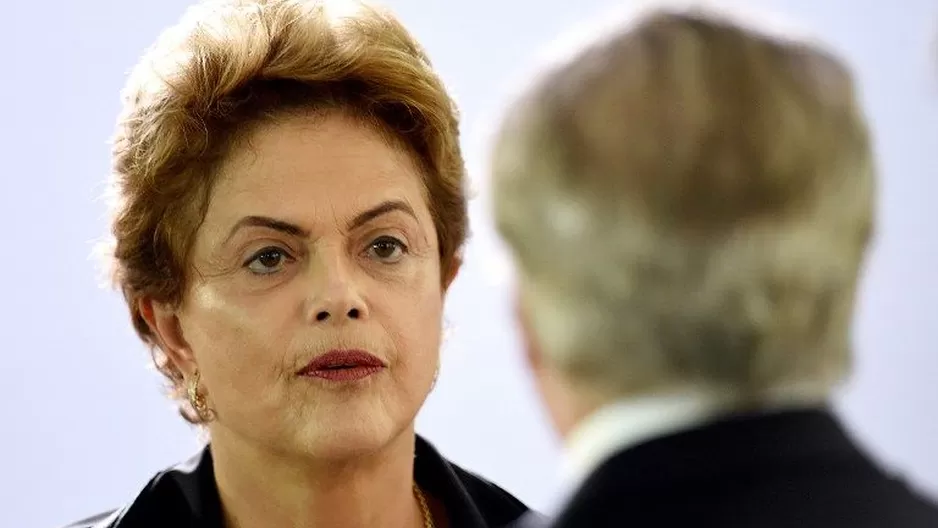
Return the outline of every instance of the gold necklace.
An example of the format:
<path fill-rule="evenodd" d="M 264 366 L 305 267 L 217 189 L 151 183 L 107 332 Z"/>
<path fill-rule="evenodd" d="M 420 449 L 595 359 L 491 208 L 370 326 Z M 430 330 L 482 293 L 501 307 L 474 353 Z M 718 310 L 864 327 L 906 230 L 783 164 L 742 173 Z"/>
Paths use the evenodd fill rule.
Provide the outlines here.
<path fill-rule="evenodd" d="M 425 496 L 419 487 L 415 482 L 413 489 L 422 513 L 424 528 L 434 528 L 434 522 Z"/>

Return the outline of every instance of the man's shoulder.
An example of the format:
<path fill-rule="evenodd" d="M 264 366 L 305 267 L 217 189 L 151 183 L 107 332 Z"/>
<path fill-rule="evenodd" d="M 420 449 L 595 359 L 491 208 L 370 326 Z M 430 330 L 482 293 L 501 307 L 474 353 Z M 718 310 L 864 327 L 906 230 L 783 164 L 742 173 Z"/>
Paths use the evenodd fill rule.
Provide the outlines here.
<path fill-rule="evenodd" d="M 886 472 L 856 444 L 832 413 L 823 408 L 732 416 L 623 449 L 606 460 L 587 477 L 551 524 L 557 528 L 604 527 L 620 526 L 624 517 L 634 523 L 680 525 L 698 523 L 716 526 L 771 526 L 775 527 L 816 526 L 897 526 L 910 527 L 938 526 L 938 510 Z"/>

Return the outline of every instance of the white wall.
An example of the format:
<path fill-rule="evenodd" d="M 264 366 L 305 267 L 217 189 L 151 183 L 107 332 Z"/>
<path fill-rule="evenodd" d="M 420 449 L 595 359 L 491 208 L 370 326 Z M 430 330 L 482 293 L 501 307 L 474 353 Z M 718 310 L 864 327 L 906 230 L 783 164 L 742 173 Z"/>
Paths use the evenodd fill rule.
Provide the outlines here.
<path fill-rule="evenodd" d="M 0 43 L 2 53 L 0 151 L 0 215 L 7 272 L 0 309 L 0 343 L 3 347 L 0 384 L 0 526 L 23 528 L 52 526 L 114 505 L 130 497 L 151 474 L 196 450 L 196 439 L 159 392 L 159 379 L 148 367 L 148 356 L 135 338 L 118 294 L 98 288 L 94 266 L 88 257 L 92 240 L 105 230 L 104 205 L 97 198 L 108 169 L 108 140 L 118 108 L 118 93 L 126 71 L 162 28 L 176 20 L 187 1 L 49 0 L 40 3 L 8 2 Z M 938 495 L 937 435 L 938 321 L 932 299 L 938 292 L 938 214 L 931 202 L 938 193 L 938 57 L 928 55 L 938 19 L 936 0 L 808 0 L 763 2 L 804 21 L 838 45 L 857 66 L 877 136 L 883 171 L 879 239 L 866 279 L 857 330 L 858 358 L 856 377 L 841 404 L 851 426 L 884 460 Z M 552 490 L 558 453 L 519 361 L 508 306 L 508 290 L 497 272 L 497 249 L 480 200 L 473 206 L 475 237 L 469 248 L 467 265 L 448 302 L 452 333 L 446 345 L 443 376 L 419 419 L 419 429 L 455 460 L 496 480 L 536 507 L 544 506 Z M 507 84 L 543 44 L 572 21 L 613 3 L 601 0 L 398 0 L 389 2 L 424 43 L 463 107 L 466 155 L 477 177 L 484 152 L 484 123 L 498 110 Z"/>

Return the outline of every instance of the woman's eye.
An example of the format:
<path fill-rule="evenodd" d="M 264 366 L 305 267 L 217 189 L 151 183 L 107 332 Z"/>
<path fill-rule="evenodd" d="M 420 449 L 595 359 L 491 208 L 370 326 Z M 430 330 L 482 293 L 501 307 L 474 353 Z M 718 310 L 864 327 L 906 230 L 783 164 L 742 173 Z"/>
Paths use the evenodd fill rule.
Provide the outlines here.
<path fill-rule="evenodd" d="M 274 247 L 270 247 L 262 250 L 252 256 L 244 265 L 253 273 L 260 275 L 265 275 L 278 272 L 290 257 L 284 250 Z"/>
<path fill-rule="evenodd" d="M 383 236 L 373 241 L 369 247 L 368 252 L 373 258 L 386 263 L 395 263 L 401 260 L 407 252 L 407 247 L 403 242 L 396 238 L 388 236 Z"/>

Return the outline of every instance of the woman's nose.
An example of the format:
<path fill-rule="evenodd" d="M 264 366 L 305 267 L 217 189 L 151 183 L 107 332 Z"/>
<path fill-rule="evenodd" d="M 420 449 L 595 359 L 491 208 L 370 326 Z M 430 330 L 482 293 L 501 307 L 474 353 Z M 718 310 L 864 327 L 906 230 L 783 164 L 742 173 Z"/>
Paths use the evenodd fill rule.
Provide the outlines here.
<path fill-rule="evenodd" d="M 313 285 L 309 297 L 308 318 L 311 323 L 339 323 L 345 321 L 366 319 L 368 315 L 367 306 L 361 293 L 351 266 L 340 257 L 331 257 L 327 259 L 323 259 L 310 271 L 314 276 L 312 281 Z"/>

